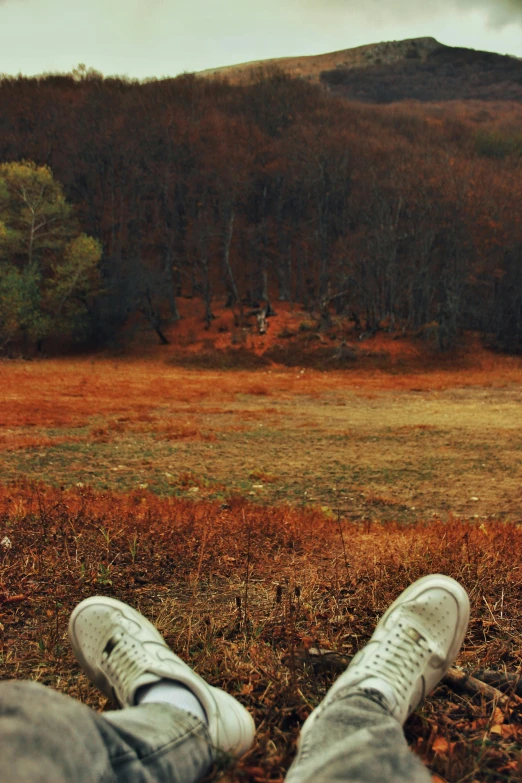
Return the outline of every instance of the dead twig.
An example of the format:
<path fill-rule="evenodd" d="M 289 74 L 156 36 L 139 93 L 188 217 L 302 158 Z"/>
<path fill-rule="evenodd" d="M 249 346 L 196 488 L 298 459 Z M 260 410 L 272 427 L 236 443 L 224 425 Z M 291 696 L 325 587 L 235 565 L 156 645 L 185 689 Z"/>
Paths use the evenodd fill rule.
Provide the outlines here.
<path fill-rule="evenodd" d="M 505 707 L 510 703 L 522 703 L 522 699 L 517 695 L 507 695 L 493 685 L 452 667 L 448 671 L 442 679 L 442 683 L 456 691 L 464 692 L 472 696 L 482 695 L 487 701 L 495 701 L 500 707 Z M 294 658 L 296 663 L 311 665 L 314 671 L 328 671 L 336 675 L 342 673 L 350 663 L 351 658 L 330 650 L 313 647 L 307 650 L 303 648 L 295 651 Z M 513 680 L 506 682 L 511 682 L 511 687 L 517 679 L 517 675 L 512 675 Z M 484 672 L 488 676 L 498 674 L 495 672 Z"/>
<path fill-rule="evenodd" d="M 516 695 L 508 695 L 503 693 L 497 688 L 464 672 L 451 667 L 442 680 L 444 684 L 456 691 L 462 691 L 472 696 L 482 695 L 487 701 L 494 701 L 501 707 L 506 707 L 510 704 L 522 704 L 522 699 Z"/>
<path fill-rule="evenodd" d="M 520 672 L 515 673 L 491 670 L 477 670 L 474 675 L 478 679 L 498 689 L 503 692 L 515 693 L 517 696 L 522 697 L 522 678 Z"/>
<path fill-rule="evenodd" d="M 244 627 L 245 639 L 248 640 L 250 636 L 249 605 L 249 592 L 251 559 L 252 555 L 251 548 L 251 539 L 252 535 L 251 518 L 249 517 L 247 529 L 247 539 L 246 566 L 244 596 L 243 623 Z M 246 524 L 246 519 L 244 509 L 242 512 L 243 523 Z M 240 603 L 238 608 L 240 609 Z"/>

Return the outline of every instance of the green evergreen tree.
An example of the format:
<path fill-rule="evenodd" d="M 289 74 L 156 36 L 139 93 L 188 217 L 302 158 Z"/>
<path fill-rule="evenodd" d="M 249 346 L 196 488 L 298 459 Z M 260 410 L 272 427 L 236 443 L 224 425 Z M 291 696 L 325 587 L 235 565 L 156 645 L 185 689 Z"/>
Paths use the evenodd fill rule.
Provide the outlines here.
<path fill-rule="evenodd" d="M 66 201 L 61 185 L 54 178 L 50 169 L 30 161 L 0 164 L 0 348 L 4 348 L 11 343 L 18 342 L 25 348 L 29 342 L 40 342 L 47 337 L 77 337 L 85 334 L 90 305 L 99 288 L 99 264 L 102 252 L 100 243 L 95 239 L 80 233 L 70 205 Z"/>

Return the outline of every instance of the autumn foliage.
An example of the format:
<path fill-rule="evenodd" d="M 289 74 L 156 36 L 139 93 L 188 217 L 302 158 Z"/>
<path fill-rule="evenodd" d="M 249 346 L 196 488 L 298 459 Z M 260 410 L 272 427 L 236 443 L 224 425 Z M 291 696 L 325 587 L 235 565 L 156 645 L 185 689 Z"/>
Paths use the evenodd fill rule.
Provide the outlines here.
<path fill-rule="evenodd" d="M 179 295 L 203 300 L 205 325 L 212 332 L 216 302 L 227 302 L 240 325 L 250 310 L 272 298 L 303 304 L 323 326 L 335 314 L 349 318 L 358 332 L 403 328 L 423 334 L 442 350 L 453 345 L 462 329 L 478 330 L 497 346 L 518 351 L 521 336 L 520 283 L 520 108 L 519 103 L 465 102 L 372 106 L 341 100 L 315 86 L 274 72 L 253 83 L 236 86 L 191 76 L 139 84 L 80 70 L 69 76 L 48 76 L 37 79 L 5 78 L 1 81 L 0 160 L 15 161 L 24 158 L 49 165 L 75 210 L 82 230 L 101 241 L 104 252 L 99 295 L 89 306 L 90 339 L 104 343 L 145 323 L 166 343 L 165 324 L 179 319 Z"/>

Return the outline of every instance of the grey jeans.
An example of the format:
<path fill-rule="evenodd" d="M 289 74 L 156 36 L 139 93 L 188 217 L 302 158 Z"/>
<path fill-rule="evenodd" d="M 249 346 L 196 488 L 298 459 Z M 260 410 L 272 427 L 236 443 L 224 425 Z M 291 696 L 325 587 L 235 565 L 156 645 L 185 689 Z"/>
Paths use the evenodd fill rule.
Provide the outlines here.
<path fill-rule="evenodd" d="M 128 709 L 100 714 L 69 697 L 32 682 L 9 681 L 0 684 L 0 783 L 195 783 L 206 775 L 216 758 L 206 728 L 198 718 L 167 704 L 146 704 Z M 429 783 L 430 777 L 422 764 L 409 750 L 400 725 L 379 702 L 367 696 L 354 695 L 342 697 L 342 693 L 323 713 L 306 735 L 287 777 L 287 783 L 333 783 L 337 781 L 356 783 Z"/>

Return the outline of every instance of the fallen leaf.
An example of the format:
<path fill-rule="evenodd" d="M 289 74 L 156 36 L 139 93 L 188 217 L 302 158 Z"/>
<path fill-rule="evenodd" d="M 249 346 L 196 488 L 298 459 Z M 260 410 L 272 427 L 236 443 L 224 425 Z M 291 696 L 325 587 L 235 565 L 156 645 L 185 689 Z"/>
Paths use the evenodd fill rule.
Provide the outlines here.
<path fill-rule="evenodd" d="M 512 761 L 503 766 L 498 768 L 498 772 L 501 773 L 509 772 L 513 770 L 517 770 L 519 767 L 519 761 L 515 760 Z"/>
<path fill-rule="evenodd" d="M 9 597 L 4 595 L 0 595 L 0 603 L 7 604 L 18 603 L 22 602 L 27 599 L 27 596 L 24 594 L 17 595 Z"/>
<path fill-rule="evenodd" d="M 501 730 L 501 737 L 508 739 L 512 738 L 518 740 L 522 739 L 522 725 L 504 724 L 499 727 Z"/>
<path fill-rule="evenodd" d="M 459 730 L 467 728 L 472 731 L 482 730 L 487 726 L 488 722 L 488 718 L 479 718 L 469 723 L 463 722 L 455 724 L 455 728 Z"/>
<path fill-rule="evenodd" d="M 450 749 L 450 743 L 446 739 L 441 736 L 437 736 L 434 741 L 432 745 L 432 750 L 436 753 L 447 753 Z"/>

